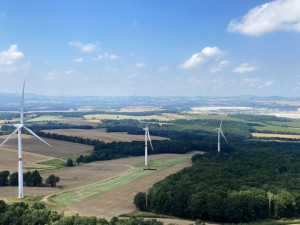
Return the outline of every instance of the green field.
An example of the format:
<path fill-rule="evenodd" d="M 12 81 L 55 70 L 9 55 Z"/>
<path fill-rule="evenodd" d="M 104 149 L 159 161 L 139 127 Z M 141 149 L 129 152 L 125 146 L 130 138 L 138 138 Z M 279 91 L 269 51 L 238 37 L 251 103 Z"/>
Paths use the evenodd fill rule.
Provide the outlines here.
<path fill-rule="evenodd" d="M 43 116 L 37 117 L 26 121 L 31 122 L 36 122 L 51 121 L 57 121 L 72 120 L 78 120 L 78 118 L 74 117 L 69 117 L 57 116 L 49 115 L 45 115 Z"/>
<path fill-rule="evenodd" d="M 49 197 L 49 201 L 58 205 L 58 208 L 60 208 L 96 197 L 106 192 L 122 186 L 156 172 L 160 170 L 168 168 L 186 160 L 192 157 L 190 156 L 179 156 L 170 158 L 151 161 L 149 162 L 149 166 L 158 170 L 144 170 L 143 164 L 139 164 L 134 168 L 129 171 L 109 180 L 102 182 L 90 185 L 73 190 L 68 191 L 58 194 Z"/>
<path fill-rule="evenodd" d="M 275 133 L 288 134 L 300 134 L 300 129 L 296 129 L 292 127 L 286 127 L 270 125 L 265 125 L 267 126 L 253 126 L 254 130 L 255 131 L 265 133 L 272 133 L 277 134 Z"/>

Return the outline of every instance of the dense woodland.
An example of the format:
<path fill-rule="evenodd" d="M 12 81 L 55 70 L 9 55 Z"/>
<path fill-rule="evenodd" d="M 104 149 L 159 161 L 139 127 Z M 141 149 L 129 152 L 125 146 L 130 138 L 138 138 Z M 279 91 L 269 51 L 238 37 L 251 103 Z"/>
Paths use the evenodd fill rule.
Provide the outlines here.
<path fill-rule="evenodd" d="M 293 217 L 300 216 L 300 153 L 297 148 L 293 150 L 283 149 L 285 147 L 257 148 L 254 146 L 246 150 L 242 150 L 227 154 L 223 153 L 219 155 L 215 153 L 207 153 L 203 155 L 197 155 L 193 156 L 193 166 L 185 169 L 153 185 L 147 195 L 148 205 L 145 204 L 146 193 L 139 193 L 135 198 L 135 203 L 140 209 L 170 215 L 195 219 L 199 219 L 210 220 L 220 222 L 246 222 L 269 218 L 274 218 Z"/>
<path fill-rule="evenodd" d="M 41 203 L 34 203 L 32 207 L 30 207 L 26 204 L 22 202 L 9 205 L 7 205 L 4 201 L 0 200 L 0 225 L 47 225 L 45 224 L 52 225 L 163 225 L 163 223 L 158 221 L 154 219 L 145 221 L 146 220 L 136 218 L 126 219 L 121 219 L 114 217 L 109 221 L 103 219 L 99 219 L 95 217 L 88 217 L 76 215 L 74 216 L 65 216 L 54 211 L 46 209 L 45 205 Z"/>

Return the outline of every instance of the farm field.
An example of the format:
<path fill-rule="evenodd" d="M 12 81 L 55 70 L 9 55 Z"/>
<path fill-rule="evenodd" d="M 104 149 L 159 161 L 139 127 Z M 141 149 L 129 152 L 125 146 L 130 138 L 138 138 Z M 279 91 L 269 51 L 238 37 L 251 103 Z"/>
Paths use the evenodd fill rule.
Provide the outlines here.
<path fill-rule="evenodd" d="M 155 183 L 163 179 L 167 176 L 180 170 L 186 167 L 191 165 L 191 161 L 186 159 L 191 157 L 191 155 L 187 157 L 178 156 L 182 159 L 177 159 L 177 164 L 172 165 L 168 168 L 152 172 L 150 171 L 144 171 L 150 174 L 139 179 L 131 180 L 120 185 L 121 180 L 112 180 L 98 184 L 103 186 L 103 188 L 112 188 L 108 186 L 114 185 L 118 186 L 105 192 L 99 196 L 89 199 L 86 195 L 87 200 L 76 203 L 63 208 L 59 211 L 63 212 L 67 215 L 73 215 L 76 213 L 80 212 L 81 215 L 97 215 L 97 217 L 102 217 L 108 219 L 121 214 L 128 213 L 136 209 L 133 203 L 133 199 L 136 193 L 147 190 Z M 92 185 L 91 187 L 85 187 L 88 192 L 86 194 L 95 194 L 91 192 L 96 190 L 97 186 Z M 159 160 L 155 162 L 165 162 L 171 159 L 169 158 L 166 160 Z M 126 173 L 121 175 L 127 179 L 128 174 Z M 60 199 L 64 201 L 68 199 L 62 198 Z M 74 192 L 69 192 L 69 194 L 74 194 Z M 59 197 L 68 197 L 66 195 Z M 80 192 L 80 189 L 75 190 Z"/>
<path fill-rule="evenodd" d="M 109 114 L 93 114 L 89 115 L 85 115 L 84 118 L 88 120 L 98 120 L 109 119 L 116 120 L 127 119 L 144 120 L 152 120 L 152 119 L 160 121 L 170 121 L 174 118 L 167 117 L 169 116 L 159 115 L 141 116 L 122 115 Z"/>
<path fill-rule="evenodd" d="M 35 122 L 50 121 L 60 121 L 69 120 L 73 120 L 76 118 L 72 117 L 66 117 L 60 116 L 48 115 L 44 115 L 39 117 L 33 118 L 28 120 L 28 122 Z"/>
<path fill-rule="evenodd" d="M 101 161 L 85 164 L 81 166 L 64 169 L 55 171 L 54 174 L 60 177 L 60 182 L 58 183 L 56 188 L 44 187 L 24 187 L 24 191 L 25 195 L 39 196 L 48 195 L 56 193 L 60 193 L 64 191 L 72 190 L 84 186 L 94 184 L 98 182 L 104 181 L 121 174 L 129 170 L 136 164 L 141 164 L 144 160 L 144 156 L 138 157 L 132 157 L 113 160 Z M 0 187 L 0 199 L 6 198 L 10 196 L 16 196 L 18 191 L 17 192 L 18 187 Z M 156 160 L 179 156 L 183 156 L 176 154 L 161 154 L 157 155 L 153 155 L 149 156 L 149 160 Z M 43 181 L 51 174 L 54 172 L 50 172 L 48 173 L 42 173 Z M 189 153 L 190 157 L 194 154 L 193 153 Z M 17 165 L 14 166 L 17 168 Z"/>
<path fill-rule="evenodd" d="M 100 122 L 99 120 L 91 120 L 79 119 L 75 120 L 77 119 L 73 119 L 71 120 L 67 120 L 59 121 L 59 123 L 68 124 L 80 126 L 84 125 L 96 127 Z"/>
<path fill-rule="evenodd" d="M 48 142 L 52 147 L 50 147 L 46 145 L 34 137 L 30 135 L 22 134 L 23 152 L 28 152 L 35 153 L 47 156 L 57 157 L 61 157 L 88 152 L 93 150 L 92 146 L 74 143 L 63 141 L 51 139 L 44 138 L 44 140 Z M 18 148 L 17 139 L 17 135 L 15 135 L 12 139 L 5 144 L 5 148 L 13 149 L 17 150 Z M 5 136 L 0 136 L 0 142 L 1 142 L 9 135 L 3 135 Z"/>
<path fill-rule="evenodd" d="M 295 127 L 285 127 L 273 125 L 268 125 L 264 126 L 254 126 L 254 131 L 256 131 L 264 133 L 276 133 L 293 134 L 299 134 L 300 136 L 300 129 L 296 129 Z"/>
<path fill-rule="evenodd" d="M 300 139 L 300 135 L 283 134 L 278 134 L 264 133 L 252 133 L 252 136 L 255 137 L 266 137 L 271 138 L 275 137 L 280 138 L 295 139 Z"/>
<path fill-rule="evenodd" d="M 11 149 L 2 147 L 1 149 L 0 147 L 0 171 L 4 171 L 6 170 L 11 172 L 9 173 L 17 172 L 18 168 L 18 150 Z M 44 155 L 27 152 L 23 152 L 22 159 L 23 157 L 23 167 L 25 172 L 30 168 L 31 170 L 37 168 L 48 168 L 48 166 L 44 165 L 37 164 L 37 163 L 48 160 L 54 159 L 53 157 Z"/>
<path fill-rule="evenodd" d="M 142 135 L 133 135 L 129 134 L 126 132 L 106 132 L 105 129 L 95 129 L 91 130 L 77 129 L 56 129 L 54 130 L 43 130 L 43 132 L 50 133 L 55 133 L 60 135 L 75 136 L 92 139 L 96 139 L 102 141 L 107 142 L 107 143 L 116 141 L 123 142 L 140 141 L 144 141 L 146 136 Z M 165 140 L 169 138 L 167 138 L 156 136 L 151 136 L 152 141 L 153 140 Z"/>

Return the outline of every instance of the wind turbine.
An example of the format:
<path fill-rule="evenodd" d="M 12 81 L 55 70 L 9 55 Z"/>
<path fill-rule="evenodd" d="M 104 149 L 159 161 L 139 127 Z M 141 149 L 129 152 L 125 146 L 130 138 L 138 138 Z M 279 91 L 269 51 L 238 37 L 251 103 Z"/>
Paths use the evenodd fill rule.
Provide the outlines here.
<path fill-rule="evenodd" d="M 218 155 L 220 152 L 220 134 L 222 134 L 222 135 L 227 143 L 228 143 L 228 142 L 223 133 L 221 129 L 223 120 L 222 118 L 220 125 L 220 127 L 218 128 L 213 129 L 218 131 Z"/>
<path fill-rule="evenodd" d="M 38 136 L 31 130 L 24 125 L 24 94 L 25 82 L 24 80 L 23 86 L 23 90 L 21 106 L 20 115 L 20 123 L 13 126 L 17 128 L 12 134 L 11 134 L 1 143 L 0 148 L 17 133 L 18 133 L 18 176 L 19 194 L 19 198 L 23 198 L 24 197 L 23 192 L 23 177 L 22 158 L 22 137 L 21 132 L 22 128 L 23 128 L 29 132 L 31 134 L 44 143 L 51 147 L 52 146 Z"/>
<path fill-rule="evenodd" d="M 154 151 L 153 148 L 150 136 L 149 129 L 148 125 L 147 124 L 145 128 L 142 129 L 145 131 L 145 165 L 148 169 L 148 150 L 147 146 L 148 140 L 149 140 L 151 147 L 152 151 Z"/>

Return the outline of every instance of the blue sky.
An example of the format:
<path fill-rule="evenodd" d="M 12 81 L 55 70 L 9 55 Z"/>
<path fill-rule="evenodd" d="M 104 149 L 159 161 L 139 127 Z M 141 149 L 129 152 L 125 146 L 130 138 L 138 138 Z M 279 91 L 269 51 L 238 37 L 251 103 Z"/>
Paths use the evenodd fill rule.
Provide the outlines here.
<path fill-rule="evenodd" d="M 251 0 L 186 0 L 158 0 L 86 1 L 30 0 L 24 1 L 12 0 L 8 1 L 0 0 L 0 92 L 20 92 L 23 80 L 26 80 L 26 92 L 48 95 L 77 95 L 120 96 L 129 95 L 152 96 L 233 96 L 237 95 L 282 96 L 300 97 L 300 0 L 277 0 L 273 1 Z"/>

